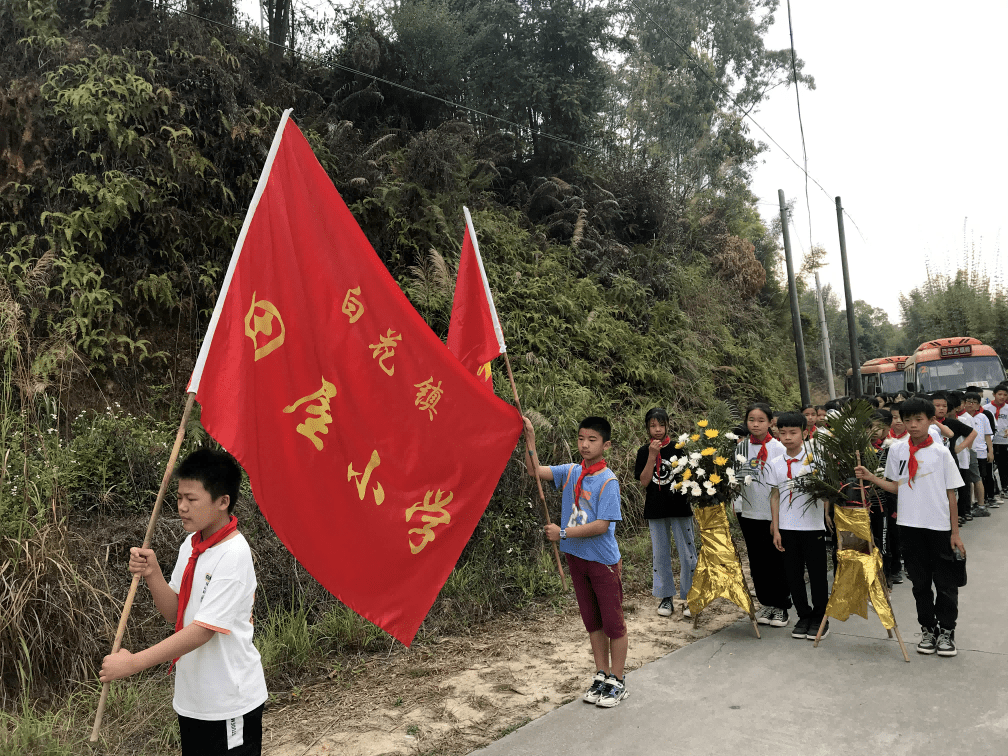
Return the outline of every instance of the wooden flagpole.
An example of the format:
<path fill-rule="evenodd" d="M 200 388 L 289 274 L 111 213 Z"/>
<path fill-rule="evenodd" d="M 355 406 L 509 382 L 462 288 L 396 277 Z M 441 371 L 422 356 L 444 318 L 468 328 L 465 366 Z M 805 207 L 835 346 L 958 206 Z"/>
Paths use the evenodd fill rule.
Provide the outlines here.
<path fill-rule="evenodd" d="M 509 379 L 513 392 L 516 406 L 520 414 L 524 417 L 512 370 L 506 350 L 503 355 L 504 357 Z M 566 579 L 556 542 L 551 542 L 557 568 L 560 575 L 564 591 L 567 587 Z M 538 491 L 543 508 L 547 524 L 551 524 L 551 520 L 541 481 L 537 474 L 535 475 Z M 530 451 L 527 434 L 526 437 L 526 445 L 527 453 Z"/>
<path fill-rule="evenodd" d="M 185 407 L 154 507 L 150 517 L 142 547 L 146 549 L 150 547 L 153 531 L 157 522 L 184 438 L 188 419 L 194 403 L 195 393 L 189 393 Z M 138 587 L 140 576 L 134 575 L 123 607 L 111 653 L 115 654 L 120 650 L 128 618 Z M 92 743 L 97 742 L 110 688 L 110 682 L 104 682 L 90 739 Z"/>

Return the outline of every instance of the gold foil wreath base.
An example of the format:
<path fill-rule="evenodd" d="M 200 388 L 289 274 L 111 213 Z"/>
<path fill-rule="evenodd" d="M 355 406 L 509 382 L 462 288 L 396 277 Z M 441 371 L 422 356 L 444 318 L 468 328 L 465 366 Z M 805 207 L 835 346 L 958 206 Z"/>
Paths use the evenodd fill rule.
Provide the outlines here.
<path fill-rule="evenodd" d="M 826 611 L 827 616 L 833 617 L 841 621 L 846 621 L 852 613 L 868 619 L 867 603 L 869 598 L 883 625 L 887 630 L 891 630 L 896 623 L 881 580 L 883 563 L 879 550 L 875 547 L 871 556 L 848 548 L 838 553 L 838 570 Z"/>
<path fill-rule="evenodd" d="M 741 563 L 730 534 L 728 519 L 723 505 L 696 507 L 694 514 L 700 534 L 701 548 L 690 591 L 687 600 L 692 615 L 697 618 L 700 612 L 716 598 L 725 598 L 747 612 L 755 625 L 754 605 L 743 575 Z"/>

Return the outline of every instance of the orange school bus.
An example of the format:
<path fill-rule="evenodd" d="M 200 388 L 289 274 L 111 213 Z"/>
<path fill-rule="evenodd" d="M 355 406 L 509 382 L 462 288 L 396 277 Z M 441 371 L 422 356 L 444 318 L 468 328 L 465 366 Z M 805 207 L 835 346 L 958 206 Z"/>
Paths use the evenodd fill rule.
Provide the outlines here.
<path fill-rule="evenodd" d="M 905 381 L 903 371 L 907 356 L 887 356 L 866 361 L 860 368 L 862 388 L 862 395 L 868 396 L 881 393 L 896 393 L 903 390 Z M 853 396 L 853 370 L 848 368 L 845 391 L 848 396 Z"/>
<path fill-rule="evenodd" d="M 992 396 L 991 390 L 1005 379 L 1005 372 L 1001 361 L 994 349 L 975 338 L 965 337 L 937 339 L 923 343 L 905 363 L 903 371 L 906 389 L 913 391 L 933 392 L 939 390 L 960 390 L 968 386 L 977 386 L 983 389 L 986 396 Z"/>

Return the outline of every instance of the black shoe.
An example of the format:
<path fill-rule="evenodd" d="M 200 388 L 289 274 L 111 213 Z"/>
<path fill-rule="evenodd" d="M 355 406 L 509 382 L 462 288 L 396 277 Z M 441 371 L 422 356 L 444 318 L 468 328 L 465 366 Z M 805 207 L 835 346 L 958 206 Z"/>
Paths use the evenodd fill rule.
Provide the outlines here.
<path fill-rule="evenodd" d="M 936 653 L 936 636 L 935 629 L 925 627 L 921 627 L 921 640 L 917 646 L 917 652 L 921 654 L 930 655 Z"/>
<path fill-rule="evenodd" d="M 811 617 L 806 617 L 797 621 L 791 633 L 792 637 L 796 639 L 805 639 L 810 631 L 811 623 Z"/>
<path fill-rule="evenodd" d="M 939 628 L 939 632 L 936 643 L 937 655 L 945 657 L 957 656 L 957 652 L 954 640 L 954 630 L 947 630 Z"/>
<path fill-rule="evenodd" d="M 900 584 L 904 582 L 904 574 L 902 570 L 901 570 L 892 575 L 891 581 L 894 585 L 896 584 Z"/>
<path fill-rule="evenodd" d="M 823 627 L 822 633 L 819 640 L 821 640 L 827 637 L 830 631 L 828 619 Z M 818 626 L 816 625 L 816 629 L 814 632 L 811 628 L 807 637 L 809 640 L 814 641 L 816 640 L 816 634 L 818 631 Z"/>

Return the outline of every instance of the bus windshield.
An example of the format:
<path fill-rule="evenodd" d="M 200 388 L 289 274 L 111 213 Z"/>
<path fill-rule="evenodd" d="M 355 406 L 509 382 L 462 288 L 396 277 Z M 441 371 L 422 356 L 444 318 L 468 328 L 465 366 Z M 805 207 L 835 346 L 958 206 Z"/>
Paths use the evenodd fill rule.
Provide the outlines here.
<path fill-rule="evenodd" d="M 905 380 L 903 371 L 880 373 L 881 381 L 881 391 L 884 393 L 897 393 L 903 390 L 905 386 Z"/>
<path fill-rule="evenodd" d="M 938 360 L 919 363 L 916 367 L 918 391 L 932 392 L 939 390 L 955 390 L 965 388 L 968 384 L 986 388 L 992 388 L 1004 380 L 1005 374 L 999 359 L 993 356 L 973 357 L 951 360 Z"/>

